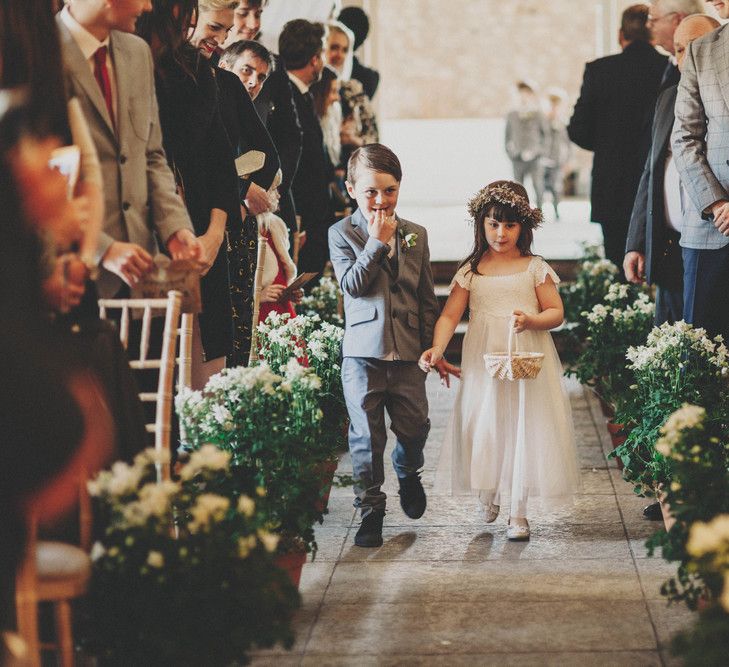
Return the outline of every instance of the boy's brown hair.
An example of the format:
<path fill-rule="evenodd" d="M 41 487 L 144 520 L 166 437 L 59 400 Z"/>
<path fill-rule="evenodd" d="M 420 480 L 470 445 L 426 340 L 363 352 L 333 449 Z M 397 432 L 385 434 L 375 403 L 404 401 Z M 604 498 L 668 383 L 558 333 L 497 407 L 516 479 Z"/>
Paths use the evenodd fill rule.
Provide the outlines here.
<path fill-rule="evenodd" d="M 347 179 L 352 186 L 356 183 L 357 175 L 360 170 L 365 169 L 392 175 L 398 183 L 402 181 L 402 168 L 399 159 L 393 151 L 384 145 L 377 143 L 373 143 L 358 148 L 354 151 L 349 159 L 347 167 Z"/>

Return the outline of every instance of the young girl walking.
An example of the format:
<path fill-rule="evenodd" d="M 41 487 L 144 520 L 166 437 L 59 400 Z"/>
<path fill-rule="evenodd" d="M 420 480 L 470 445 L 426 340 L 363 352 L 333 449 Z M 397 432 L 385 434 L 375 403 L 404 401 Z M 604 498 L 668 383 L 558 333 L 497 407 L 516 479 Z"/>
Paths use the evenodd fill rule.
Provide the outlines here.
<path fill-rule="evenodd" d="M 563 322 L 563 306 L 557 290 L 558 276 L 542 258 L 531 253 L 534 228 L 541 222 L 541 211 L 531 208 L 525 187 L 512 181 L 497 181 L 480 190 L 467 206 L 475 224 L 473 252 L 461 265 L 453 280 L 450 295 L 436 326 L 433 346 L 422 354 L 419 365 L 426 371 L 440 360 L 467 306 L 471 316 L 462 349 L 462 376 L 444 447 L 444 455 L 450 457 L 441 468 L 449 471 L 452 493 L 477 493 L 487 524 L 496 521 L 505 496 L 509 496 L 508 540 L 527 540 L 530 536 L 526 501 L 536 497 L 549 501 L 569 501 L 579 486 L 579 473 L 569 402 L 561 382 L 562 368 L 549 331 Z M 491 377 L 485 368 L 484 354 L 506 352 L 511 335 L 517 350 L 544 353 L 542 369 L 535 379 L 509 381 Z"/>

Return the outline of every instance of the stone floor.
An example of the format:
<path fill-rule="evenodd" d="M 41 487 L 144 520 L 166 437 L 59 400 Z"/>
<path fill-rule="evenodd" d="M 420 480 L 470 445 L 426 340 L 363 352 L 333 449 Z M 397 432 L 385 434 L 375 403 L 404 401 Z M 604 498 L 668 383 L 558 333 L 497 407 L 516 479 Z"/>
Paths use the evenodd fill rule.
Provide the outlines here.
<path fill-rule="evenodd" d="M 479 519 L 472 500 L 430 494 L 428 510 L 422 519 L 413 522 L 404 516 L 397 501 L 395 476 L 389 469 L 386 490 L 392 498 L 385 521 L 384 546 L 371 550 L 354 547 L 352 540 L 358 523 L 351 505 L 351 490 L 334 489 L 330 503 L 330 513 L 317 532 L 319 551 L 315 560 L 304 567 L 301 585 L 303 605 L 296 618 L 297 641 L 291 653 L 278 650 L 256 653 L 253 665 L 576 665 L 652 666 L 677 664 L 667 649 L 671 634 L 691 623 L 691 614 L 682 607 L 666 605 L 659 592 L 660 584 L 675 571 L 659 558 L 648 558 L 643 542 L 658 527 L 639 515 L 645 501 L 635 496 L 606 454 L 611 448 L 598 405 L 579 385 L 570 382 L 569 387 L 580 454 L 584 489 L 571 511 L 530 517 L 533 537 L 529 543 L 509 543 L 505 538 L 505 518 L 487 526 Z M 425 487 L 432 486 L 439 450 L 455 391 L 443 389 L 432 375 L 428 382 L 433 426 L 426 450 Z M 351 473 L 346 455 L 339 468 Z"/>

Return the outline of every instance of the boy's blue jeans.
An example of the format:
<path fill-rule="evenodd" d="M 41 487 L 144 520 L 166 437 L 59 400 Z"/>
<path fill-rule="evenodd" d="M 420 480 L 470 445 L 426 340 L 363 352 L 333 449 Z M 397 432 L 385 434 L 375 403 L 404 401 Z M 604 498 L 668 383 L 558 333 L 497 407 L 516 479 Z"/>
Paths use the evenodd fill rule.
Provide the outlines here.
<path fill-rule="evenodd" d="M 391 420 L 391 429 L 397 439 L 392 455 L 393 466 L 398 477 L 403 478 L 420 470 L 424 462 L 423 450 L 430 428 L 425 382 L 427 376 L 414 361 L 385 361 L 371 358 L 345 357 L 342 363 L 342 382 L 350 420 L 348 438 L 353 467 L 355 500 L 353 505 L 360 508 L 363 518 L 374 509 L 386 509 L 386 494 L 380 490 L 384 480 L 384 453 L 387 440 L 385 409 Z"/>

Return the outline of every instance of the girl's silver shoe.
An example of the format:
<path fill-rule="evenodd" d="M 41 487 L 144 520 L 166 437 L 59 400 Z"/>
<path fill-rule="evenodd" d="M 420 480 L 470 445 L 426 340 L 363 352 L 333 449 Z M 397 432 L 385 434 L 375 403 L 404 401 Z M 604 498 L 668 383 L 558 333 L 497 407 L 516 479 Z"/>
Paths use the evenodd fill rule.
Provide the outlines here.
<path fill-rule="evenodd" d="M 511 541 L 528 541 L 530 538 L 530 529 L 528 523 L 525 525 L 512 524 L 509 522 L 507 529 L 507 539 Z"/>
<path fill-rule="evenodd" d="M 479 501 L 479 508 L 482 515 L 486 523 L 493 523 L 497 518 L 499 516 L 500 506 L 492 503 L 485 504 Z"/>

